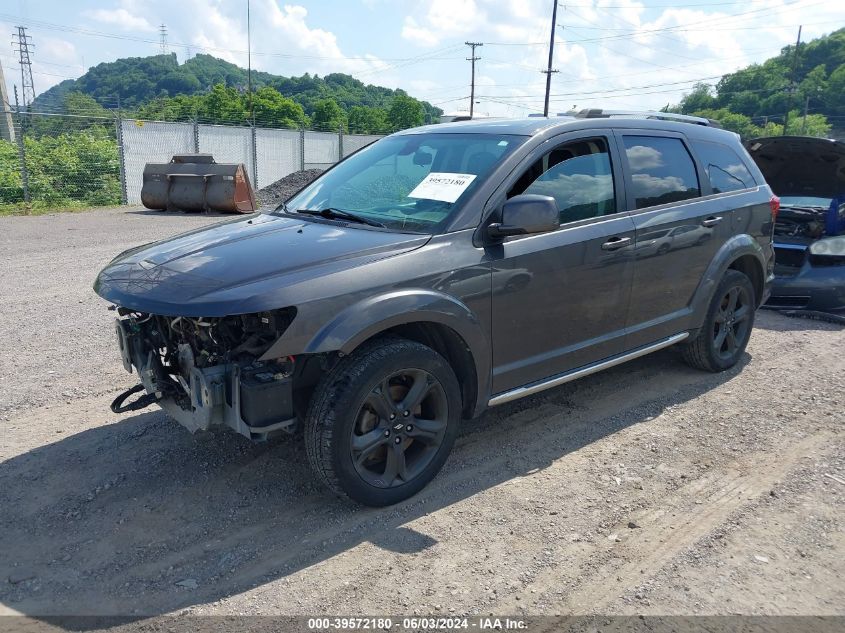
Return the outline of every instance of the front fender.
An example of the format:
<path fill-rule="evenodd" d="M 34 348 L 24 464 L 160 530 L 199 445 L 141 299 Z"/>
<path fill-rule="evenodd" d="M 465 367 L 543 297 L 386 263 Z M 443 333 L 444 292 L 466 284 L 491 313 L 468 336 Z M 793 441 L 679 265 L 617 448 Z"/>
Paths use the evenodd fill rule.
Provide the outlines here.
<path fill-rule="evenodd" d="M 727 240 L 717 252 L 705 272 L 693 297 L 691 304 L 692 318 L 691 329 L 700 328 L 703 324 L 710 301 L 716 287 L 731 264 L 742 256 L 751 255 L 758 264 L 761 275 L 761 279 L 767 282 L 767 258 L 763 247 L 758 241 L 748 234 L 738 234 Z"/>
<path fill-rule="evenodd" d="M 435 323 L 448 327 L 460 336 L 466 344 L 473 358 L 478 383 L 476 412 L 489 395 L 491 370 L 490 343 L 476 314 L 455 297 L 431 289 L 401 289 L 388 292 L 366 298 L 346 307 L 317 329 L 309 338 L 296 341 L 287 340 L 284 335 L 265 353 L 262 360 L 288 355 L 315 354 L 331 352 L 352 353 L 361 343 L 386 330 L 403 324 L 424 322 Z M 298 314 L 297 319 L 307 318 L 306 314 Z"/>

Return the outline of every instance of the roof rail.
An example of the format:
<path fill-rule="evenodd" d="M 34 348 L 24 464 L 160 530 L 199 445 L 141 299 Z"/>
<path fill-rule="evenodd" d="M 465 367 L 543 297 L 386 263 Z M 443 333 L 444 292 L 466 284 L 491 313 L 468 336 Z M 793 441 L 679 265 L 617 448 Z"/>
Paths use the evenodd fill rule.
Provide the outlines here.
<path fill-rule="evenodd" d="M 568 112 L 566 115 L 578 118 L 600 118 L 625 117 L 666 120 L 690 123 L 706 126 L 717 127 L 722 127 L 717 121 L 702 117 L 663 112 L 649 111 L 634 111 L 591 109 L 584 109 L 577 112 Z"/>

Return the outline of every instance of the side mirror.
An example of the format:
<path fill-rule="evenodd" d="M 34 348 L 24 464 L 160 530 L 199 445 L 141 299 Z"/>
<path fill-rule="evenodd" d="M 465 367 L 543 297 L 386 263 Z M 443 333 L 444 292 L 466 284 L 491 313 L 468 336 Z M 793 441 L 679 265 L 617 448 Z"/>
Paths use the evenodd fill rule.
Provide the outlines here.
<path fill-rule="evenodd" d="M 488 235 L 493 238 L 501 238 L 509 236 L 542 233 L 557 230 L 560 225 L 558 208 L 555 199 L 549 196 L 529 194 L 523 194 L 514 197 L 504 203 L 502 210 L 502 221 L 488 226 Z"/>

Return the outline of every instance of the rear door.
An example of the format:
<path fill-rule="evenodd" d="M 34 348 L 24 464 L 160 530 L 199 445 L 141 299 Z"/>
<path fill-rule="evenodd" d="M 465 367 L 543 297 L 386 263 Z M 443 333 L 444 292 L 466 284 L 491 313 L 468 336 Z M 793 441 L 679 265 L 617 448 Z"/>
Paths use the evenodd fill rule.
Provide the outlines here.
<path fill-rule="evenodd" d="M 628 205 L 635 228 L 637 257 L 633 277 L 626 347 L 633 348 L 653 342 L 684 330 L 691 311 L 689 305 L 706 269 L 718 250 L 732 234 L 730 211 L 713 213 L 714 205 L 702 196 L 711 193 L 706 177 L 694 158 L 686 138 L 682 134 L 649 130 L 618 130 L 617 136 L 623 158 Z"/>
<path fill-rule="evenodd" d="M 617 354 L 624 350 L 625 321 L 633 272 L 634 226 L 625 209 L 618 153 L 609 130 L 568 134 L 549 140 L 534 151 L 504 184 L 491 203 L 497 209 L 507 198 L 524 193 L 554 196 L 560 212 L 560 229 L 549 233 L 514 237 L 486 248 L 494 269 L 492 285 L 493 391 L 499 393 Z"/>

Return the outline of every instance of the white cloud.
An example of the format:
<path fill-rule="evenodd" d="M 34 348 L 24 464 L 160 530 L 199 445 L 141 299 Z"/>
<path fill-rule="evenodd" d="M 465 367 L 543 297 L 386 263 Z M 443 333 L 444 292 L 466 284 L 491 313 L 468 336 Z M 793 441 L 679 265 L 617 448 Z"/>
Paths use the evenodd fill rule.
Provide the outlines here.
<path fill-rule="evenodd" d="M 527 188 L 526 193 L 553 196 L 561 209 L 581 204 L 592 203 L 612 199 L 614 195 L 614 188 L 611 174 L 570 174 L 560 173 L 556 175 L 548 173 L 533 183 Z"/>
<path fill-rule="evenodd" d="M 440 36 L 431 30 L 420 26 L 413 17 L 407 16 L 404 21 L 401 33 L 402 37 L 412 42 L 424 47 L 432 47 L 436 45 L 440 42 Z"/>
<path fill-rule="evenodd" d="M 116 25 L 124 30 L 131 31 L 135 31 L 152 32 L 158 30 L 146 18 L 134 14 L 125 8 L 111 9 L 113 10 L 106 9 L 86 10 L 81 15 L 103 23 Z"/>
<path fill-rule="evenodd" d="M 631 147 L 626 150 L 627 157 L 633 171 L 641 171 L 647 169 L 651 169 L 660 167 L 664 165 L 661 152 L 652 147 L 636 145 Z"/>
<path fill-rule="evenodd" d="M 471 31 L 477 25 L 483 21 L 484 17 L 474 0 L 431 0 L 427 18 L 432 27 L 447 33 L 461 33 Z"/>
<path fill-rule="evenodd" d="M 447 38 L 466 34 L 478 31 L 485 25 L 487 20 L 485 12 L 481 10 L 475 0 L 428 0 L 419 5 L 425 10 L 415 12 L 417 16 L 410 15 L 405 17 L 401 33 L 402 37 L 421 46 L 433 46 Z"/>
<path fill-rule="evenodd" d="M 633 174 L 632 177 L 637 197 L 656 197 L 670 192 L 681 191 L 686 191 L 687 188 L 681 178 L 674 176 L 659 177 L 647 174 Z"/>

